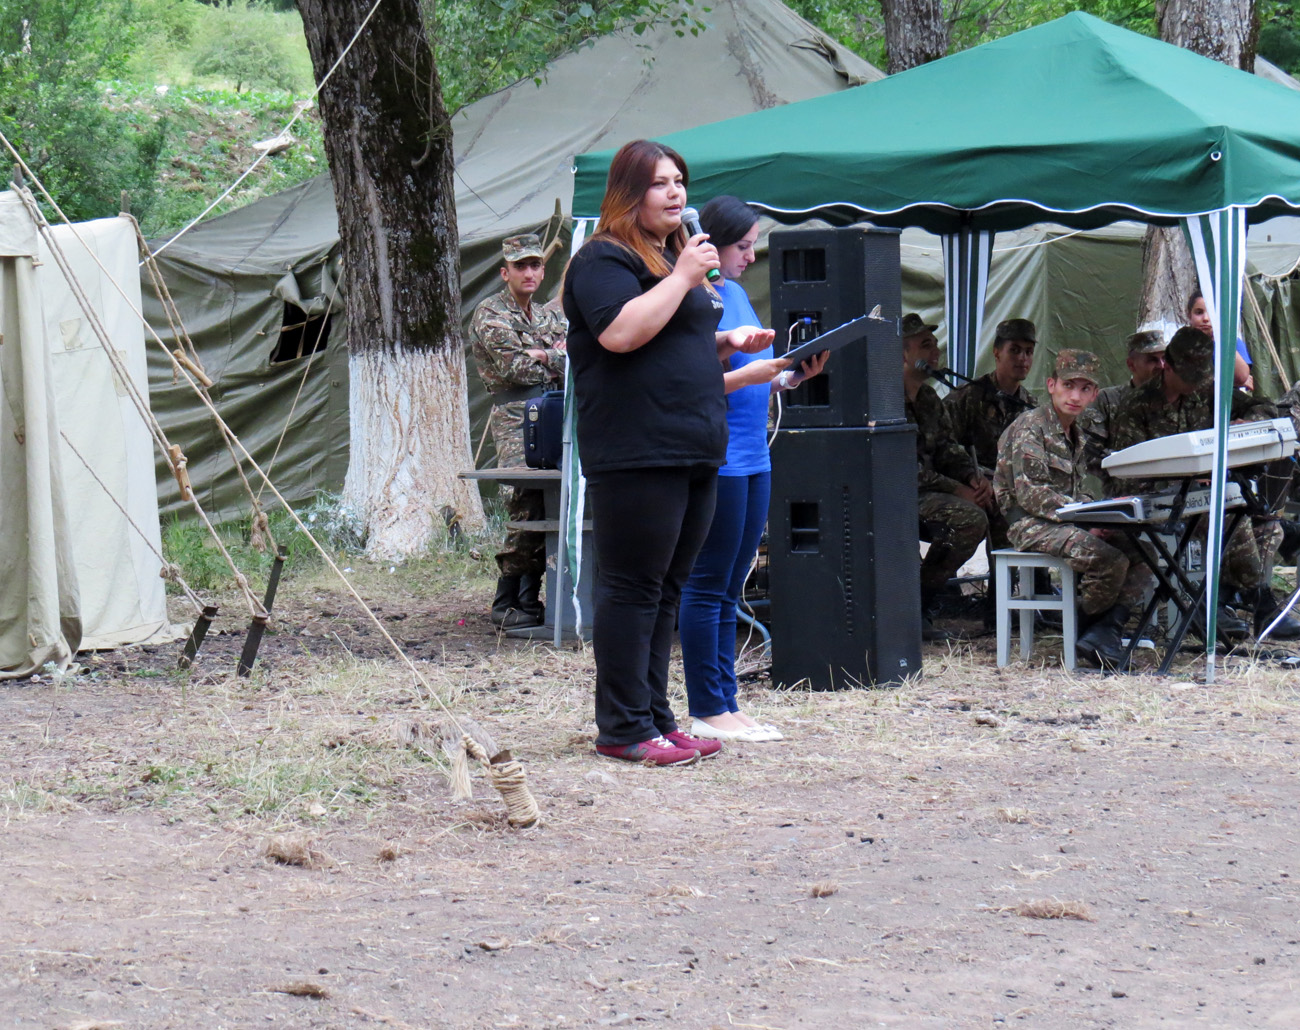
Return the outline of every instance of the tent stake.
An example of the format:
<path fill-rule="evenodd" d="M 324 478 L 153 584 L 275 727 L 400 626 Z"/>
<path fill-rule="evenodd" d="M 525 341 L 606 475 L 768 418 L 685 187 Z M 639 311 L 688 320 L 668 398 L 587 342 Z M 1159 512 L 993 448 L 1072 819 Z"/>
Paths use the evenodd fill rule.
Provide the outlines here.
<path fill-rule="evenodd" d="M 219 610 L 217 605 L 205 605 L 196 620 L 190 635 L 185 644 L 182 655 L 178 661 L 178 668 L 183 670 L 192 667 L 206 634 Z"/>
<path fill-rule="evenodd" d="M 238 676 L 247 678 L 251 673 L 274 601 L 286 556 L 284 548 L 278 548 L 269 578 L 264 602 L 265 614 L 256 615 L 250 623 L 237 669 Z"/>

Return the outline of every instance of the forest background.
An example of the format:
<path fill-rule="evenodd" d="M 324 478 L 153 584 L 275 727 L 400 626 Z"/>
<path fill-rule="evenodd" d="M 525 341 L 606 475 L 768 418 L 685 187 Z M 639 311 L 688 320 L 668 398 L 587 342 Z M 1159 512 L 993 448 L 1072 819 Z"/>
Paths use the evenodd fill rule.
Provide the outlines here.
<path fill-rule="evenodd" d="M 258 155 L 252 144 L 275 137 L 314 87 L 300 16 L 290 0 L 232 0 L 215 4 L 197 0 L 0 0 L 0 127 L 73 220 L 116 214 L 124 189 L 148 236 L 175 230 L 203 211 Z M 461 0 L 454 2 L 423 1 L 450 113 L 521 78 L 541 76 L 548 61 L 610 31 L 642 32 L 650 22 L 672 21 L 679 32 L 708 31 L 709 4 L 636 0 Z M 951 53 L 1080 9 L 1148 35 L 1157 35 L 1155 3 L 1138 0 L 956 0 L 942 5 Z M 319 118 L 314 107 L 294 125 L 295 142 L 261 165 L 223 205 L 223 211 L 279 191 L 327 170 Z M 878 4 L 856 0 L 787 0 L 798 13 L 882 69 L 888 67 L 884 14 Z M 1290 72 L 1300 72 L 1300 17 L 1296 4 L 1259 0 L 1257 53 Z"/>

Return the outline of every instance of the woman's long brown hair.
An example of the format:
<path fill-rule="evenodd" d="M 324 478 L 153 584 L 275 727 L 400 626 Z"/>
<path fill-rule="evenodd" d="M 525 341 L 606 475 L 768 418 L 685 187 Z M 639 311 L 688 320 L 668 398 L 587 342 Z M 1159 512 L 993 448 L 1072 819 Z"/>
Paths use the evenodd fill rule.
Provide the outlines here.
<path fill-rule="evenodd" d="M 606 191 L 600 209 L 599 228 L 592 238 L 607 238 L 639 256 L 655 276 L 666 277 L 671 270 L 657 239 L 640 225 L 638 218 L 639 208 L 654 179 L 655 168 L 661 158 L 666 157 L 673 161 L 682 174 L 684 186 L 689 183 L 689 173 L 685 161 L 675 150 L 661 143 L 643 139 L 629 142 L 618 151 L 610 165 Z M 680 227 L 667 239 L 666 246 L 673 255 L 678 254 L 688 239 L 685 229 Z"/>

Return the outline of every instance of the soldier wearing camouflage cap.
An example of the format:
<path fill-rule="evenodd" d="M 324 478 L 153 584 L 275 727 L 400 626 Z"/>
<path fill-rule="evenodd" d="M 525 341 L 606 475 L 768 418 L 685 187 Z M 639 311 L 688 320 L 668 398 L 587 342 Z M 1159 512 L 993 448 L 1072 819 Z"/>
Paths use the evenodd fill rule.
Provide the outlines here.
<path fill-rule="evenodd" d="M 944 405 L 928 381 L 928 370 L 940 364 L 934 325 L 927 324 L 915 313 L 904 315 L 899 330 L 903 341 L 903 374 L 906 418 L 917 426 L 918 506 L 920 538 L 930 544 L 921 565 L 922 639 L 936 641 L 947 639 L 947 634 L 933 625 L 929 614 L 937 595 L 975 551 L 988 532 L 988 510 L 994 508 L 991 486 L 980 474 L 968 452 L 956 443 Z"/>
<path fill-rule="evenodd" d="M 1111 449 L 1118 450 L 1153 439 L 1210 428 L 1214 422 L 1214 339 L 1189 325 L 1178 329 L 1165 352 L 1165 369 L 1123 397 L 1111 422 Z M 1283 534 L 1275 519 L 1249 518 L 1242 521 L 1224 546 L 1220 570 L 1224 594 L 1235 588 L 1248 598 L 1254 613 L 1255 631 L 1260 632 L 1279 607 L 1270 585 L 1273 563 Z M 1230 421 L 1259 421 L 1277 417 L 1277 407 L 1268 400 L 1233 389 L 1231 396 Z M 1111 494 L 1146 494 L 1168 492 L 1169 480 L 1111 480 L 1109 487 Z M 1251 628 L 1226 610 L 1220 610 L 1220 624 L 1229 635 L 1245 636 Z M 1279 639 L 1300 639 L 1300 622 L 1287 615 L 1270 636 Z"/>
<path fill-rule="evenodd" d="M 1067 349 L 1057 355 L 1053 374 L 1046 382 L 1051 404 L 1021 414 L 1001 437 L 994 489 L 1010 524 L 1009 537 L 1016 549 L 1064 557 L 1079 577 L 1077 595 L 1082 618 L 1076 649 L 1079 658 L 1094 665 L 1115 666 L 1122 658 L 1121 632 L 1132 608 L 1139 603 L 1151 578 L 1132 544 L 1122 535 L 1087 530 L 1059 520 L 1057 510 L 1066 504 L 1094 499 L 1086 492 L 1086 439 L 1077 422 L 1096 397 L 1101 363 L 1092 352 Z"/>
<path fill-rule="evenodd" d="M 973 448 L 980 468 L 992 471 L 996 465 L 999 438 L 1012 421 L 1022 413 L 1036 406 L 1036 401 L 1021 385 L 1030 373 L 1037 340 L 1035 324 L 1026 318 L 1011 318 L 1001 322 L 996 326 L 993 347 L 995 365 L 992 371 L 948 394 L 944 401 L 958 443 L 967 448 Z M 990 521 L 990 542 L 995 549 L 1007 547 L 1006 520 L 996 512 Z"/>
<path fill-rule="evenodd" d="M 562 389 L 565 366 L 564 348 L 567 326 L 561 314 L 532 302 L 545 276 L 545 252 L 539 236 L 530 233 L 507 237 L 502 244 L 503 263 L 500 273 L 505 288 L 480 303 L 474 314 L 469 333 L 478 373 L 493 401 L 490 424 L 500 467 L 523 466 L 523 425 L 526 399 L 550 389 Z M 540 625 L 544 617 L 539 592 L 545 569 L 545 537 L 540 533 L 511 530 L 496 557 L 500 574 L 492 609 L 492 623 L 505 628 Z M 530 521 L 543 519 L 542 492 L 502 487 L 509 521 Z"/>
<path fill-rule="evenodd" d="M 1093 474 L 1104 479 L 1105 475 L 1101 467 L 1101 461 L 1110 451 L 1109 440 L 1111 422 L 1122 398 L 1130 390 L 1142 385 L 1156 373 L 1163 370 L 1166 341 L 1162 330 L 1155 329 L 1136 332 L 1128 337 L 1126 364 L 1130 372 L 1129 383 L 1105 387 L 1099 390 L 1096 400 L 1080 419 L 1080 426 L 1088 438 L 1088 466 Z"/>

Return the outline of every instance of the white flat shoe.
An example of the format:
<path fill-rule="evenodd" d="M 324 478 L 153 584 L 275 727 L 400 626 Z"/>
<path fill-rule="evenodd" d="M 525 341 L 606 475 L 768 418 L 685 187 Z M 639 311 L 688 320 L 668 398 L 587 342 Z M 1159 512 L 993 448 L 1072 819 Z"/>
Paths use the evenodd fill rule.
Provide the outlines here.
<path fill-rule="evenodd" d="M 690 735 L 704 739 L 724 741 L 747 740 L 754 739 L 745 735 L 752 727 L 747 727 L 743 730 L 729 730 L 717 728 L 697 718 L 692 720 Z"/>
<path fill-rule="evenodd" d="M 775 727 L 764 725 L 749 726 L 744 730 L 739 732 L 734 739 L 744 742 L 770 742 L 784 739 L 782 734 Z"/>

